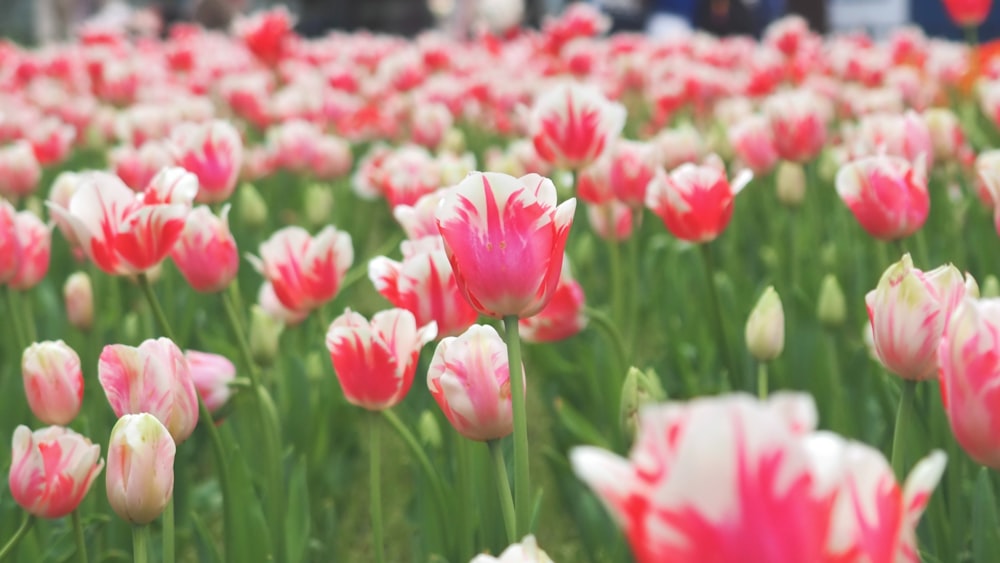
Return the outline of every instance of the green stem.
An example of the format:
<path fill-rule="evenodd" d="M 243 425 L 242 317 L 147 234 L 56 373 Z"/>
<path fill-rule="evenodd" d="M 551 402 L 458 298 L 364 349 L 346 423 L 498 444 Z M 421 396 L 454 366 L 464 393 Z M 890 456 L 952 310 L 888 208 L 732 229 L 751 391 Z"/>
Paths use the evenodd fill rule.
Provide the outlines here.
<path fill-rule="evenodd" d="M 74 530 L 75 539 L 77 546 L 78 560 L 81 563 L 87 563 L 88 559 L 84 532 L 79 513 L 79 510 L 74 510 L 71 517 Z"/>
<path fill-rule="evenodd" d="M 532 507 L 529 466 L 525 384 L 521 356 L 519 332 L 517 315 L 506 315 L 503 319 L 504 323 L 512 397 L 514 453 L 514 486 L 517 532 L 517 537 L 522 537 L 530 533 L 529 529 Z"/>
<path fill-rule="evenodd" d="M 133 563 L 148 563 L 149 525 L 133 526 Z"/>
<path fill-rule="evenodd" d="M 790 209 L 788 213 L 788 220 L 789 230 L 788 234 L 789 254 L 788 258 L 789 264 L 789 287 L 794 291 L 798 284 L 798 240 L 798 234 L 796 221 L 797 213 L 795 209 Z"/>
<path fill-rule="evenodd" d="M 202 397 L 198 393 L 199 422 L 208 433 L 217 469 L 223 501 L 223 515 L 224 535 L 226 539 L 225 545 L 231 546 L 235 540 L 231 535 L 233 531 L 232 525 L 231 506 L 232 499 L 226 499 L 229 490 L 228 467 L 221 436 L 210 412 L 206 406 Z M 138 277 L 138 283 L 143 292 L 164 335 L 177 344 L 168 321 L 145 273 L 140 273 Z M 167 536 L 168 527 L 164 526 L 164 543 L 174 543 L 172 522 L 170 530 L 171 535 Z M 166 547 L 163 552 L 166 557 Z M 170 502 L 172 512 L 172 498 Z M 172 563 L 171 560 L 164 563 Z"/>
<path fill-rule="evenodd" d="M 711 305 L 716 325 L 716 335 L 719 340 L 718 345 L 724 364 L 727 379 L 730 390 L 736 391 L 739 387 L 736 382 L 736 373 L 725 329 L 725 320 L 723 316 L 721 302 L 715 281 L 715 269 L 711 246 L 711 243 L 703 243 L 699 245 L 703 261 Z"/>
<path fill-rule="evenodd" d="M 516 520 L 513 499 L 510 487 L 509 479 L 501 444 L 499 440 L 489 440 L 487 444 L 494 463 L 498 492 L 502 509 L 504 522 L 508 543 L 515 544 L 517 540 L 516 531 Z"/>
<path fill-rule="evenodd" d="M 615 381 L 621 382 L 624 378 L 629 367 L 625 344 L 622 336 L 615 325 L 610 318 L 600 311 L 589 307 L 585 307 L 584 313 L 591 322 L 604 333 L 611 345 L 615 353 L 619 370 L 615 377 Z"/>
<path fill-rule="evenodd" d="M 432 465 L 426 453 L 410 430 L 390 408 L 381 411 L 382 415 L 386 418 L 402 439 L 423 470 L 430 482 L 441 518 L 446 518 L 448 514 L 446 501 L 448 497 L 446 493 L 439 474 Z"/>
<path fill-rule="evenodd" d="M 35 517 L 28 513 L 26 513 L 19 528 L 2 549 L 0 549 L 0 561 L 5 560 L 12 552 L 23 538 L 31 529 L 36 521 Z"/>
<path fill-rule="evenodd" d="M 621 322 L 625 314 L 623 304 L 623 287 L 624 283 L 622 274 L 620 242 L 611 237 L 607 240 L 609 251 L 609 265 L 611 272 L 611 317 L 617 322 Z M 613 226 L 613 213 L 609 207 L 609 220 Z"/>
<path fill-rule="evenodd" d="M 906 451 L 905 444 L 906 430 L 911 423 L 915 413 L 915 394 L 917 382 L 910 380 L 902 380 L 902 392 L 896 418 L 893 439 L 891 464 L 895 474 L 901 483 L 906 476 Z"/>
<path fill-rule="evenodd" d="M 20 312 L 24 321 L 25 332 L 28 339 L 27 342 L 32 343 L 37 341 L 37 330 L 32 308 L 30 296 L 23 293 L 21 293 L 18 300 L 22 306 Z"/>
<path fill-rule="evenodd" d="M 172 494 L 165 507 L 162 518 L 163 550 L 163 559 L 164 563 L 173 563 L 175 560 L 176 543 L 175 542 L 175 519 L 174 498 Z"/>
<path fill-rule="evenodd" d="M 843 435 L 850 435 L 850 429 L 846 428 L 848 417 L 841 416 L 841 411 L 848 403 L 844 403 L 842 385 L 840 378 L 839 351 L 834 333 L 827 330 L 824 338 L 827 349 L 827 359 L 829 370 L 829 396 L 833 399 L 830 403 L 832 406 L 829 419 L 828 427 L 833 430 Z"/>
<path fill-rule="evenodd" d="M 380 469 L 380 444 L 379 421 L 377 413 L 371 413 L 370 420 L 370 485 L 371 515 L 375 557 L 376 563 L 384 563 L 385 559 L 383 535 L 383 526 L 381 504 Z"/>
<path fill-rule="evenodd" d="M 766 362 L 758 362 L 757 385 L 758 396 L 760 400 L 765 400 L 768 396 L 768 370 Z"/>
<path fill-rule="evenodd" d="M 13 291 L 8 285 L 4 285 L 3 289 L 9 316 L 11 320 L 14 330 L 16 339 L 15 343 L 18 348 L 15 358 L 19 366 L 22 352 L 30 343 L 27 338 L 20 316 L 20 309 L 18 308 L 14 298 Z"/>
<path fill-rule="evenodd" d="M 633 222 L 633 227 L 635 231 L 626 242 L 626 253 L 625 274 L 628 286 L 625 301 L 626 309 L 624 323 L 625 342 L 629 345 L 629 353 L 634 352 L 636 345 L 636 333 L 639 316 L 639 261 L 638 256 L 639 232 L 642 216 L 642 209 L 634 211 Z"/>

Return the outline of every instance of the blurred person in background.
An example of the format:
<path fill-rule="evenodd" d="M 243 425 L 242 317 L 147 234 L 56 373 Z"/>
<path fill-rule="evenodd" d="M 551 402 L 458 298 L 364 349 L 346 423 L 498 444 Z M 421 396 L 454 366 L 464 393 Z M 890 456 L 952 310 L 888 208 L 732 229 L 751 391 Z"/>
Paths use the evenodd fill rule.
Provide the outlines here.
<path fill-rule="evenodd" d="M 247 10 L 247 0 L 195 0 L 192 16 L 194 21 L 206 29 L 223 30 L 228 30 L 236 17 Z"/>
<path fill-rule="evenodd" d="M 596 0 L 595 2 L 600 9 L 612 19 L 611 33 L 626 31 L 632 32 L 645 30 L 653 4 L 652 0 Z"/>
<path fill-rule="evenodd" d="M 699 0 L 696 6 L 694 14 L 694 27 L 718 36 L 745 35 L 753 35 L 756 30 L 754 14 L 744 0 Z"/>
<path fill-rule="evenodd" d="M 786 4 L 786 14 L 796 14 L 805 18 L 812 30 L 818 33 L 826 33 L 829 29 L 828 3 L 827 0 L 785 0 Z"/>

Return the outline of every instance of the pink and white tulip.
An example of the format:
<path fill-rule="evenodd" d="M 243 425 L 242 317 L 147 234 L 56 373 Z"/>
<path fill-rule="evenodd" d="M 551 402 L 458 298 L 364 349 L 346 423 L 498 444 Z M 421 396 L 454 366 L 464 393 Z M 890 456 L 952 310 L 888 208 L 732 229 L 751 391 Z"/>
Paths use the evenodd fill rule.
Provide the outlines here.
<path fill-rule="evenodd" d="M 198 206 L 189 215 L 179 239 L 171 251 L 170 255 L 178 269 L 192 288 L 200 292 L 217 292 L 226 288 L 235 277 L 239 266 L 239 258 L 235 240 L 229 228 L 228 221 L 229 205 L 225 205 L 219 217 L 215 216 L 207 206 Z"/>
<path fill-rule="evenodd" d="M 46 425 L 68 425 L 79 412 L 83 398 L 84 383 L 79 355 L 61 340 L 34 343 L 25 350 L 22 356 L 22 376 L 28 403 L 34 415 Z"/>
<path fill-rule="evenodd" d="M 137 192 L 143 191 L 160 170 L 174 163 L 167 146 L 158 140 L 150 140 L 138 147 L 129 144 L 121 145 L 109 151 L 108 156 L 109 164 L 114 172 L 128 187 Z"/>
<path fill-rule="evenodd" d="M 93 326 L 94 310 L 93 290 L 90 276 L 85 272 L 75 272 L 68 277 L 63 288 L 63 293 L 67 316 L 67 320 L 70 325 L 81 330 L 88 330 Z"/>
<path fill-rule="evenodd" d="M 530 115 L 529 135 L 538 153 L 544 160 L 564 169 L 579 169 L 598 159 L 620 134 L 624 126 L 626 117 L 625 108 L 620 104 L 610 101 L 597 89 L 579 84 L 563 84 L 548 90 L 537 99 Z"/>
<path fill-rule="evenodd" d="M 41 178 L 41 167 L 33 152 L 30 144 L 25 141 L 19 141 L 10 145 L 0 148 L 0 196 L 16 199 L 29 195 L 35 191 Z"/>
<path fill-rule="evenodd" d="M 579 333 L 586 327 L 588 318 L 584 312 L 585 296 L 581 285 L 572 277 L 568 262 L 564 260 L 562 273 L 559 282 L 551 300 L 537 315 L 519 320 L 519 334 L 525 341 L 534 343 L 551 342 L 567 339 Z"/>
<path fill-rule="evenodd" d="M 170 147 L 174 161 L 180 166 L 191 172 L 198 178 L 199 188 L 196 200 L 200 203 L 217 203 L 227 200 L 235 189 L 242 165 L 243 155 L 243 143 L 239 133 L 228 121 L 214 120 L 206 123 L 185 123 L 173 129 L 170 140 Z"/>
<path fill-rule="evenodd" d="M 229 359 L 218 354 L 187 350 L 184 355 L 189 366 L 195 389 L 209 411 L 213 413 L 226 404 L 231 394 L 229 384 L 236 378 L 236 367 Z"/>
<path fill-rule="evenodd" d="M 34 516 L 51 519 L 67 516 L 77 508 L 89 490 L 91 485 L 104 466 L 104 461 L 100 459 L 100 445 L 69 429 L 58 426 L 52 426 L 32 432 L 28 427 L 21 425 L 14 432 L 12 444 L 12 457 L 8 483 L 12 497 L 19 505 Z"/>
<path fill-rule="evenodd" d="M 23 251 L 16 227 L 17 219 L 17 211 L 9 202 L 0 198 L 0 283 L 5 283 L 17 276 L 21 266 Z"/>
<path fill-rule="evenodd" d="M 14 218 L 15 232 L 21 247 L 21 257 L 20 264 L 15 275 L 9 282 L 10 287 L 16 290 L 27 290 L 40 283 L 48 271 L 50 261 L 51 245 L 51 229 L 33 212 L 25 210 L 18 213 Z"/>
<path fill-rule="evenodd" d="M 928 216 L 930 203 L 925 168 L 921 163 L 914 165 L 902 157 L 875 156 L 853 161 L 840 169 L 835 180 L 837 192 L 856 218 L 863 229 L 872 236 L 881 240 L 897 240 L 911 235 L 922 227 Z"/>
<path fill-rule="evenodd" d="M 135 525 L 145 525 L 156 519 L 163 511 L 172 496 L 174 480 L 174 464 L 176 445 L 168 430 L 155 416 L 145 413 L 127 414 L 120 417 L 112 430 L 108 450 L 108 465 L 106 475 L 106 488 L 109 503 L 116 514 L 124 520 Z"/>
<path fill-rule="evenodd" d="M 730 183 L 722 166 L 713 164 L 697 165 L 688 163 L 682 165 L 668 174 L 659 169 L 650 185 L 647 194 L 646 205 L 663 220 L 668 230 L 679 239 L 697 243 L 711 242 L 724 231 L 732 217 L 735 196 L 752 180 L 752 174 L 747 170 L 739 175 Z"/>

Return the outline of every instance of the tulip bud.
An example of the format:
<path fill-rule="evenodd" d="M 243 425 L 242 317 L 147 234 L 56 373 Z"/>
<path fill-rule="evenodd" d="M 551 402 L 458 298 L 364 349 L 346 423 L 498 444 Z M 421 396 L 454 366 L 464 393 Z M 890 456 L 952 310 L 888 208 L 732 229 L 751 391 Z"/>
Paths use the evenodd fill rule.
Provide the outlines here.
<path fill-rule="evenodd" d="M 259 192 L 252 184 L 244 183 L 239 189 L 237 195 L 237 205 L 238 217 L 241 224 L 251 228 L 258 228 L 262 226 L 267 222 L 268 214 L 267 204 Z"/>
<path fill-rule="evenodd" d="M 131 343 L 141 341 L 141 332 L 139 315 L 134 310 L 125 315 L 122 322 L 121 337 L 123 343 Z"/>
<path fill-rule="evenodd" d="M 305 189 L 304 200 L 304 207 L 303 211 L 306 222 L 309 226 L 316 227 L 329 223 L 334 205 L 334 198 L 332 186 L 315 183 L 310 185 Z"/>
<path fill-rule="evenodd" d="M 83 397 L 84 384 L 79 357 L 75 351 L 61 341 L 47 341 L 33 344 L 25 350 L 22 356 L 22 373 L 27 400 L 34 415 L 45 424 L 54 425 L 68 425 L 79 412 Z"/>
<path fill-rule="evenodd" d="M 772 286 L 767 288 L 758 301 L 750 315 L 745 328 L 745 338 L 747 347 L 752 355 L 759 361 L 769 361 L 775 359 L 781 354 L 784 344 L 784 314 L 782 304 L 779 296 Z"/>
<path fill-rule="evenodd" d="M 817 316 L 821 324 L 829 328 L 835 328 L 840 326 L 845 322 L 846 316 L 846 299 L 836 277 L 832 274 L 828 274 L 824 278 L 821 283 L 817 308 Z"/>
<path fill-rule="evenodd" d="M 644 372 L 633 366 L 626 375 L 621 394 L 620 409 L 620 421 L 623 431 L 630 437 L 634 436 L 637 428 L 639 412 L 644 405 L 661 401 L 666 398 L 666 394 L 656 373 L 650 369 Z"/>
<path fill-rule="evenodd" d="M 71 274 L 67 279 L 64 285 L 63 291 L 68 323 L 79 330 L 87 331 L 92 327 L 94 314 L 93 297 L 93 291 L 90 277 L 87 273 L 82 271 Z"/>
<path fill-rule="evenodd" d="M 176 446 L 165 426 L 153 415 L 146 413 L 123 415 L 113 428 L 109 442 L 106 486 L 109 504 L 119 517 L 133 524 L 140 525 L 148 524 L 159 516 L 172 496 L 174 476 L 173 468 Z"/>
<path fill-rule="evenodd" d="M 990 274 L 985 279 L 980 293 L 982 298 L 993 298 L 1000 297 L 1000 280 L 994 275 Z"/>
<path fill-rule="evenodd" d="M 423 443 L 429 446 L 433 449 L 441 449 L 443 442 L 441 430 L 437 420 L 433 413 L 429 410 L 424 410 L 421 414 L 418 423 L 418 433 Z"/>
<path fill-rule="evenodd" d="M 278 356 L 278 352 L 280 337 L 285 327 L 283 322 L 267 313 L 264 309 L 255 304 L 251 309 L 251 317 L 249 335 L 249 344 L 254 361 L 258 364 L 265 367 L 271 366 Z"/>
<path fill-rule="evenodd" d="M 777 198 L 784 205 L 790 208 L 797 208 L 803 203 L 806 193 L 806 177 L 804 169 L 801 164 L 787 161 L 782 161 L 777 168 L 775 177 Z"/>
<path fill-rule="evenodd" d="M 449 152 L 457 154 L 463 153 L 466 149 L 466 140 L 464 132 L 458 128 L 452 127 L 446 131 L 440 144 L 439 149 L 442 152 Z"/>
<path fill-rule="evenodd" d="M 469 563 L 552 563 L 552 559 L 537 545 L 537 541 L 533 535 L 529 535 L 524 537 L 521 543 L 511 545 L 501 553 L 499 557 L 495 557 L 485 554 L 476 555 Z"/>

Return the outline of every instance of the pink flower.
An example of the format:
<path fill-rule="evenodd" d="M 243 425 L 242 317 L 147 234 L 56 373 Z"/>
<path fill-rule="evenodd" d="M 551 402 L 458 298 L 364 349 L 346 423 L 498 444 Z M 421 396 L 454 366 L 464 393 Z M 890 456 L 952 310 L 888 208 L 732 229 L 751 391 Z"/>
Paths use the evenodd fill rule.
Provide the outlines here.
<path fill-rule="evenodd" d="M 104 466 L 104 461 L 100 459 L 100 446 L 72 430 L 58 426 L 52 426 L 33 432 L 22 424 L 14 431 L 9 482 L 11 495 L 17 503 L 30 513 L 43 518 L 55 519 L 68 515 L 75 510 L 86 495 L 91 485 Z"/>
<path fill-rule="evenodd" d="M 112 149 L 108 154 L 109 164 L 117 176 L 129 187 L 133 190 L 139 192 L 143 191 L 160 170 L 173 164 L 172 158 L 164 143 L 157 141 L 147 141 L 137 148 L 130 144 L 125 144 Z"/>
<path fill-rule="evenodd" d="M 579 84 L 563 84 L 545 91 L 536 101 L 530 117 L 530 136 L 539 155 L 545 160 L 560 168 L 580 169 L 598 159 L 620 134 L 625 123 L 626 113 L 623 105 L 608 101 L 597 89 Z"/>
<path fill-rule="evenodd" d="M 837 175 L 835 184 L 838 193 L 865 231 L 874 237 L 883 240 L 897 240 L 911 235 L 921 228 L 928 216 L 930 203 L 924 166 L 919 163 L 915 165 L 900 157 L 876 156 L 854 161 L 842 167 Z"/>
<path fill-rule="evenodd" d="M 247 256 L 251 263 L 273 286 L 275 295 L 284 307 L 294 312 L 308 312 L 333 299 L 339 289 L 342 280 L 354 258 L 351 235 L 328 225 L 313 238 L 303 227 L 289 226 L 274 233 L 260 248 L 261 257 Z"/>
<path fill-rule="evenodd" d="M 435 338 L 437 326 L 432 323 L 419 328 L 413 314 L 400 308 L 376 313 L 370 321 L 346 308 L 344 313 L 332 322 L 326 336 L 326 342 L 337 377 L 349 403 L 370 410 L 381 410 L 393 407 L 403 399 L 410 389 L 422 346 Z"/>
<path fill-rule="evenodd" d="M 403 261 L 399 262 L 384 256 L 375 257 L 369 263 L 369 276 L 377 291 L 395 306 L 408 310 L 415 316 L 418 326 L 436 322 L 438 337 L 452 336 L 462 333 L 477 320 L 478 314 L 467 301 L 459 288 L 447 255 L 438 236 L 420 241 L 431 241 L 428 248 L 422 248 L 410 241 L 403 241 Z"/>
<path fill-rule="evenodd" d="M 765 102 L 764 111 L 767 119 L 771 126 L 775 147 L 781 158 L 795 162 L 804 163 L 813 160 L 823 148 L 827 138 L 827 125 L 829 108 L 824 99 L 807 90 L 785 92 L 773 95 Z"/>
<path fill-rule="evenodd" d="M 393 215 L 410 240 L 419 240 L 428 237 L 440 237 L 435 214 L 448 189 L 440 189 L 428 194 L 424 195 L 411 205 L 402 205 L 394 206 L 392 210 Z"/>
<path fill-rule="evenodd" d="M 524 341 L 537 343 L 558 341 L 572 337 L 584 329 L 587 323 L 587 317 L 584 313 L 585 296 L 582 287 L 572 276 L 568 266 L 568 262 L 564 261 L 562 275 L 551 300 L 537 315 L 519 320 L 519 332 Z"/>
<path fill-rule="evenodd" d="M 248 49 L 263 63 L 269 65 L 275 65 L 280 62 L 288 51 L 294 38 L 293 29 L 294 19 L 283 5 L 270 10 L 258 12 L 238 20 L 234 25 L 234 32 L 237 37 L 241 38 Z"/>
<path fill-rule="evenodd" d="M 68 208 L 72 197 L 78 189 L 81 182 L 89 173 L 61 172 L 55 179 L 49 193 L 47 205 L 63 208 Z M 71 247 L 75 250 L 80 246 L 71 222 L 63 214 L 50 212 L 50 218 L 59 229 Z"/>
<path fill-rule="evenodd" d="M 187 282 L 197 291 L 207 293 L 220 291 L 228 286 L 237 274 L 239 259 L 235 240 L 229 229 L 228 220 L 228 212 L 230 208 L 227 204 L 219 217 L 215 216 L 207 206 L 200 206 L 194 209 L 187 218 L 184 228 L 179 239 L 171 251 L 170 256 Z"/>
<path fill-rule="evenodd" d="M 79 357 L 74 350 L 60 340 L 34 343 L 25 350 L 22 356 L 22 374 L 26 396 L 33 414 L 43 423 L 53 425 L 67 425 L 76 417 L 82 404 L 84 384 Z"/>
<path fill-rule="evenodd" d="M 63 288 L 63 292 L 67 315 L 67 320 L 70 325 L 81 330 L 88 330 L 92 327 L 94 314 L 93 301 L 93 290 L 89 275 L 85 272 L 75 272 L 68 277 Z"/>
<path fill-rule="evenodd" d="M 51 232 L 49 227 L 32 212 L 26 210 L 18 213 L 15 218 L 15 233 L 19 241 L 21 249 L 21 258 L 20 265 L 15 276 L 9 281 L 10 287 L 17 290 L 24 290 L 32 288 L 42 281 L 49 268 L 51 245 Z"/>
<path fill-rule="evenodd" d="M 221 355 L 191 350 L 187 350 L 184 355 L 188 363 L 195 388 L 208 410 L 213 413 L 223 406 L 228 400 L 231 394 L 229 383 L 236 378 L 236 367 L 229 359 Z"/>
<path fill-rule="evenodd" d="M 165 426 L 154 416 L 148 413 L 122 415 L 112 430 L 108 450 L 108 469 L 106 475 L 106 487 L 109 504 L 118 516 L 134 525 L 145 525 L 156 519 L 163 511 L 172 496 L 174 479 L 174 462 L 177 446 Z"/>
<path fill-rule="evenodd" d="M 65 160 L 69 153 L 76 135 L 74 128 L 55 117 L 50 117 L 42 119 L 25 130 L 26 138 L 30 143 L 38 163 L 43 166 L 53 165 Z"/>
<path fill-rule="evenodd" d="M 446 195 L 436 214 L 439 229 L 460 289 L 477 311 L 495 317 L 513 315 L 528 317 L 537 313 L 548 303 L 557 286 L 562 266 L 564 249 L 577 202 L 572 198 L 556 207 L 556 190 L 551 180 L 532 174 L 516 178 L 501 173 L 472 173 Z"/>
<path fill-rule="evenodd" d="M 35 191 L 41 178 L 41 167 L 33 152 L 30 144 L 25 141 L 19 141 L 10 145 L 0 148 L 0 196 L 16 199 L 29 195 Z"/>
<path fill-rule="evenodd" d="M 22 249 L 20 239 L 16 230 L 17 213 L 14 207 L 7 201 L 0 199 L 0 283 L 8 282 L 18 274 L 22 259 Z"/>
<path fill-rule="evenodd" d="M 734 198 L 752 178 L 752 173 L 745 171 L 739 175 L 730 183 L 721 164 L 696 165 L 688 163 L 680 166 L 668 174 L 659 169 L 647 192 L 646 205 L 663 220 L 668 230 L 679 239 L 697 243 L 708 242 L 718 237 L 727 226 L 732 216 Z"/>
<path fill-rule="evenodd" d="M 173 128 L 170 140 L 170 147 L 176 164 L 191 172 L 198 178 L 199 188 L 196 200 L 201 203 L 218 203 L 226 200 L 235 190 L 243 159 L 243 144 L 239 133 L 228 121 L 214 120 L 206 123 L 185 123 Z"/>
<path fill-rule="evenodd" d="M 962 27 L 976 27 L 982 24 L 990 12 L 992 4 L 992 0 L 942 0 L 949 16 L 953 22 Z"/>
<path fill-rule="evenodd" d="M 612 147 L 609 157 L 611 161 L 609 173 L 609 184 L 616 198 L 632 207 L 641 207 L 644 203 L 648 187 L 654 176 L 659 164 L 657 156 L 657 147 L 647 143 L 625 140 L 619 140 Z"/>
<path fill-rule="evenodd" d="M 975 300 L 967 296 L 954 312 L 937 350 L 942 396 L 953 434 L 964 450 L 977 462 L 995 469 L 1000 469 L 1000 388 L 995 383 L 1000 380 L 1000 299 Z"/>
<path fill-rule="evenodd" d="M 178 347 L 167 338 L 145 340 L 138 348 L 118 344 L 105 346 L 99 360 L 98 377 L 111 406 L 117 416 L 147 412 L 159 419 L 168 429 L 175 442 L 181 443 L 189 437 L 198 423 L 198 400 L 189 365 Z"/>
<path fill-rule="evenodd" d="M 298 324 L 308 318 L 309 310 L 297 311 L 291 310 L 284 306 L 277 296 L 274 290 L 274 286 L 266 280 L 261 286 L 258 295 L 258 303 L 262 311 L 271 318 L 285 325 L 293 326 Z"/>
<path fill-rule="evenodd" d="M 623 241 L 628 239 L 633 233 L 633 209 L 618 200 L 612 200 L 599 205 L 586 205 L 589 225 L 597 235 L 606 240 Z"/>
<path fill-rule="evenodd" d="M 961 273 L 953 265 L 942 266 L 926 273 L 914 268 L 910 255 L 906 255 L 884 272 L 876 288 L 866 295 L 866 304 L 873 331 L 874 344 L 879 358 L 889 371 L 905 379 L 920 380 L 933 378 L 937 372 L 938 344 L 948 325 L 949 318 L 966 293 L 965 281 Z"/>
<path fill-rule="evenodd" d="M 441 103 L 422 103 L 413 108 L 411 119 L 411 134 L 413 142 L 432 150 L 440 144 L 446 132 L 451 128 L 454 118 L 447 106 Z"/>
<path fill-rule="evenodd" d="M 729 129 L 728 139 L 738 159 L 756 174 L 766 174 L 777 164 L 779 157 L 769 122 L 763 116 L 753 115 L 741 120 Z"/>
<path fill-rule="evenodd" d="M 82 179 L 67 208 L 50 201 L 49 206 L 54 215 L 61 218 L 71 226 L 85 253 L 105 272 L 115 275 L 142 273 L 159 264 L 167 255 L 180 236 L 197 190 L 197 180 L 193 175 L 180 168 L 165 168 L 151 182 L 145 192 L 136 194 L 114 175 L 98 172 L 90 173 Z"/>
<path fill-rule="evenodd" d="M 931 168 L 935 153 L 931 133 L 928 126 L 919 114 L 909 111 L 904 114 L 894 113 L 880 113 L 863 116 L 858 123 L 857 129 L 848 140 L 849 151 L 855 158 L 880 155 L 896 156 L 907 159 L 914 167 L 920 165 Z"/>
<path fill-rule="evenodd" d="M 421 197 L 435 191 L 441 187 L 441 177 L 439 164 L 426 149 L 411 144 L 399 148 L 387 155 L 381 167 L 381 184 L 377 187 L 389 203 L 390 208 L 400 205 L 412 205 Z"/>
<path fill-rule="evenodd" d="M 427 382 L 430 392 L 454 428 L 463 436 L 472 440 L 485 441 L 503 438 L 513 431 L 513 422 L 507 351 L 507 347 L 495 329 L 486 325 L 474 325 L 460 336 L 443 338 L 436 348 L 428 370 Z"/>

